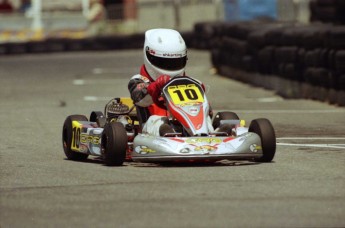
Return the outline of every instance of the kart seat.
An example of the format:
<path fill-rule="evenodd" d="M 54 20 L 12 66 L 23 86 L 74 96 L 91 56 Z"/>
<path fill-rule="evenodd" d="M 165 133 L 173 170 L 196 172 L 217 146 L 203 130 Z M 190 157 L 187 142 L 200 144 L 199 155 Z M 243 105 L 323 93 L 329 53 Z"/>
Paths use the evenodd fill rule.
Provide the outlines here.
<path fill-rule="evenodd" d="M 143 107 L 141 107 L 136 105 L 136 109 L 137 115 L 139 122 L 140 128 L 142 128 L 144 123 L 146 123 L 146 122 L 150 116 L 151 115 L 148 109 L 149 108 Z"/>

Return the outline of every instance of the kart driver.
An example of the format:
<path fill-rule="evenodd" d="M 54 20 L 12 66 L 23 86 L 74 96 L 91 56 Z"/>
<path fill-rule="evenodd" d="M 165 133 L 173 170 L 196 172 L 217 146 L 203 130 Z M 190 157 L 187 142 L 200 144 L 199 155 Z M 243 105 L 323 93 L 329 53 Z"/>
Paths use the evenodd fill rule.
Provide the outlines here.
<path fill-rule="evenodd" d="M 142 123 L 144 123 L 142 132 L 157 136 L 162 136 L 166 133 L 173 133 L 174 131 L 172 127 L 168 124 L 168 118 L 169 114 L 164 105 L 161 96 L 161 91 L 164 86 L 172 77 L 185 75 L 185 68 L 187 60 L 187 50 L 185 42 L 179 32 L 171 29 L 152 29 L 147 31 L 146 31 L 143 51 L 144 57 L 144 63 L 141 67 L 140 74 L 134 75 L 129 82 L 128 87 L 131 97 L 137 108 L 138 113 Z M 209 129 L 213 129 L 210 117 L 209 119 Z M 204 90 L 204 84 L 200 83 Z"/>

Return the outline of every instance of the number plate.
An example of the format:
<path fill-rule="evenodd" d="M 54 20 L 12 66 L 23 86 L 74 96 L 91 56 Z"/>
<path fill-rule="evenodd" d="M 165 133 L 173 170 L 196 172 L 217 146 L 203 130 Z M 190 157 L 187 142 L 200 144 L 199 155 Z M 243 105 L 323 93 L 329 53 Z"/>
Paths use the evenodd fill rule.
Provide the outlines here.
<path fill-rule="evenodd" d="M 80 145 L 80 138 L 81 134 L 82 124 L 81 124 L 77 121 L 72 121 L 72 136 L 71 149 L 75 151 L 80 151 L 79 147 Z"/>
<path fill-rule="evenodd" d="M 191 84 L 187 85 L 179 85 L 169 86 L 168 89 L 168 93 L 171 98 L 172 102 L 176 105 L 183 105 L 187 103 L 205 102 L 204 101 L 204 99 L 199 87 L 194 84 Z"/>

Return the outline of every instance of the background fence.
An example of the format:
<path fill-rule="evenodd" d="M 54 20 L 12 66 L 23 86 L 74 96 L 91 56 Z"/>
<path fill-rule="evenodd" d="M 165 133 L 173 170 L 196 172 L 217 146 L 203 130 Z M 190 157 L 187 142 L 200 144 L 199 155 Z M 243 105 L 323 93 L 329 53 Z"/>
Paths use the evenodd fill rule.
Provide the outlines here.
<path fill-rule="evenodd" d="M 104 36 L 85 37 L 80 39 L 83 35 L 85 19 L 80 8 L 67 13 L 63 11 L 55 11 L 43 12 L 42 21 L 45 32 L 49 31 L 59 35 L 56 31 L 61 27 L 65 29 L 62 37 L 51 36 L 40 41 L 14 42 L 0 43 L 0 55 L 5 55 L 31 53 L 126 49 L 133 48 L 142 48 L 145 30 L 154 27 L 170 27 L 180 29 L 189 48 L 206 49 L 211 51 L 212 64 L 219 74 L 266 88 L 276 90 L 278 94 L 290 98 L 309 98 L 345 106 L 345 13 L 345 0 L 310 0 L 311 19 L 313 23 L 293 23 L 302 20 L 310 11 L 304 9 L 306 1 L 300 1 L 298 5 L 291 5 L 291 1 L 279 1 L 275 14 L 265 14 L 263 19 L 260 9 L 253 14 L 259 13 L 262 19 L 243 21 L 240 17 L 242 9 L 228 6 L 234 14 L 239 16 L 228 21 L 224 21 L 228 11 L 224 11 L 226 1 L 194 0 L 184 1 L 147 1 L 118 8 L 107 8 L 107 25 L 113 30 L 104 30 Z M 68 25 L 74 33 L 75 39 L 65 39 L 72 34 L 65 31 Z M 8 19 L 19 21 L 18 17 L 9 14 Z M 284 14 L 279 13 L 283 8 L 292 10 L 282 10 Z M 232 4 L 236 0 L 226 0 Z M 275 18 L 268 20 L 267 15 Z"/>
<path fill-rule="evenodd" d="M 309 18 L 309 10 L 308 6 L 309 0 L 252 0 L 248 1 L 232 0 L 124 0 L 124 4 L 113 4 L 107 5 L 106 11 L 107 17 L 102 29 L 99 30 L 100 35 L 115 34 L 128 34 L 141 33 L 149 28 L 158 27 L 174 28 L 183 31 L 192 31 L 195 23 L 202 21 L 242 20 L 244 15 L 249 15 L 262 12 L 265 7 L 274 4 L 270 12 L 277 16 L 275 19 L 282 21 L 297 21 L 308 22 Z M 47 37 L 58 37 L 79 38 L 87 36 L 88 22 L 85 16 L 87 12 L 88 0 L 61 0 L 57 1 L 49 0 L 32 0 L 32 2 L 40 1 L 41 6 L 41 10 L 39 14 L 33 10 L 25 12 L 19 12 L 8 14 L 0 14 L 0 42 L 14 42 L 21 41 L 25 39 L 32 40 L 43 39 Z M 18 8 L 18 0 L 11 0 L 15 2 Z M 242 3 L 247 1 L 247 5 Z"/>

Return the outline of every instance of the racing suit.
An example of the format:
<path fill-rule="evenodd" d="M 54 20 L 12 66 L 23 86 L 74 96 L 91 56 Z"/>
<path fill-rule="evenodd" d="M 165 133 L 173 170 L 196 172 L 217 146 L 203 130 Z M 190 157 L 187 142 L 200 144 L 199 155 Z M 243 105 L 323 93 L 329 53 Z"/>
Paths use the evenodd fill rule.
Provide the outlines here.
<path fill-rule="evenodd" d="M 142 132 L 157 136 L 159 136 L 159 130 L 160 126 L 164 124 L 168 124 L 168 120 L 169 112 L 155 103 L 154 102 L 151 95 L 148 92 L 148 87 L 154 80 L 150 76 L 146 70 L 145 65 L 141 65 L 140 74 L 134 75 L 130 80 L 128 84 L 128 89 L 130 93 L 131 97 L 139 112 L 140 117 L 143 121 L 143 125 Z M 213 131 L 212 122 L 211 124 L 211 119 L 209 116 L 208 121 L 209 129 Z M 203 83 L 200 83 L 203 89 L 205 90 Z M 210 116 L 212 116 L 212 112 L 210 107 Z M 146 108 L 148 112 L 142 111 Z"/>

